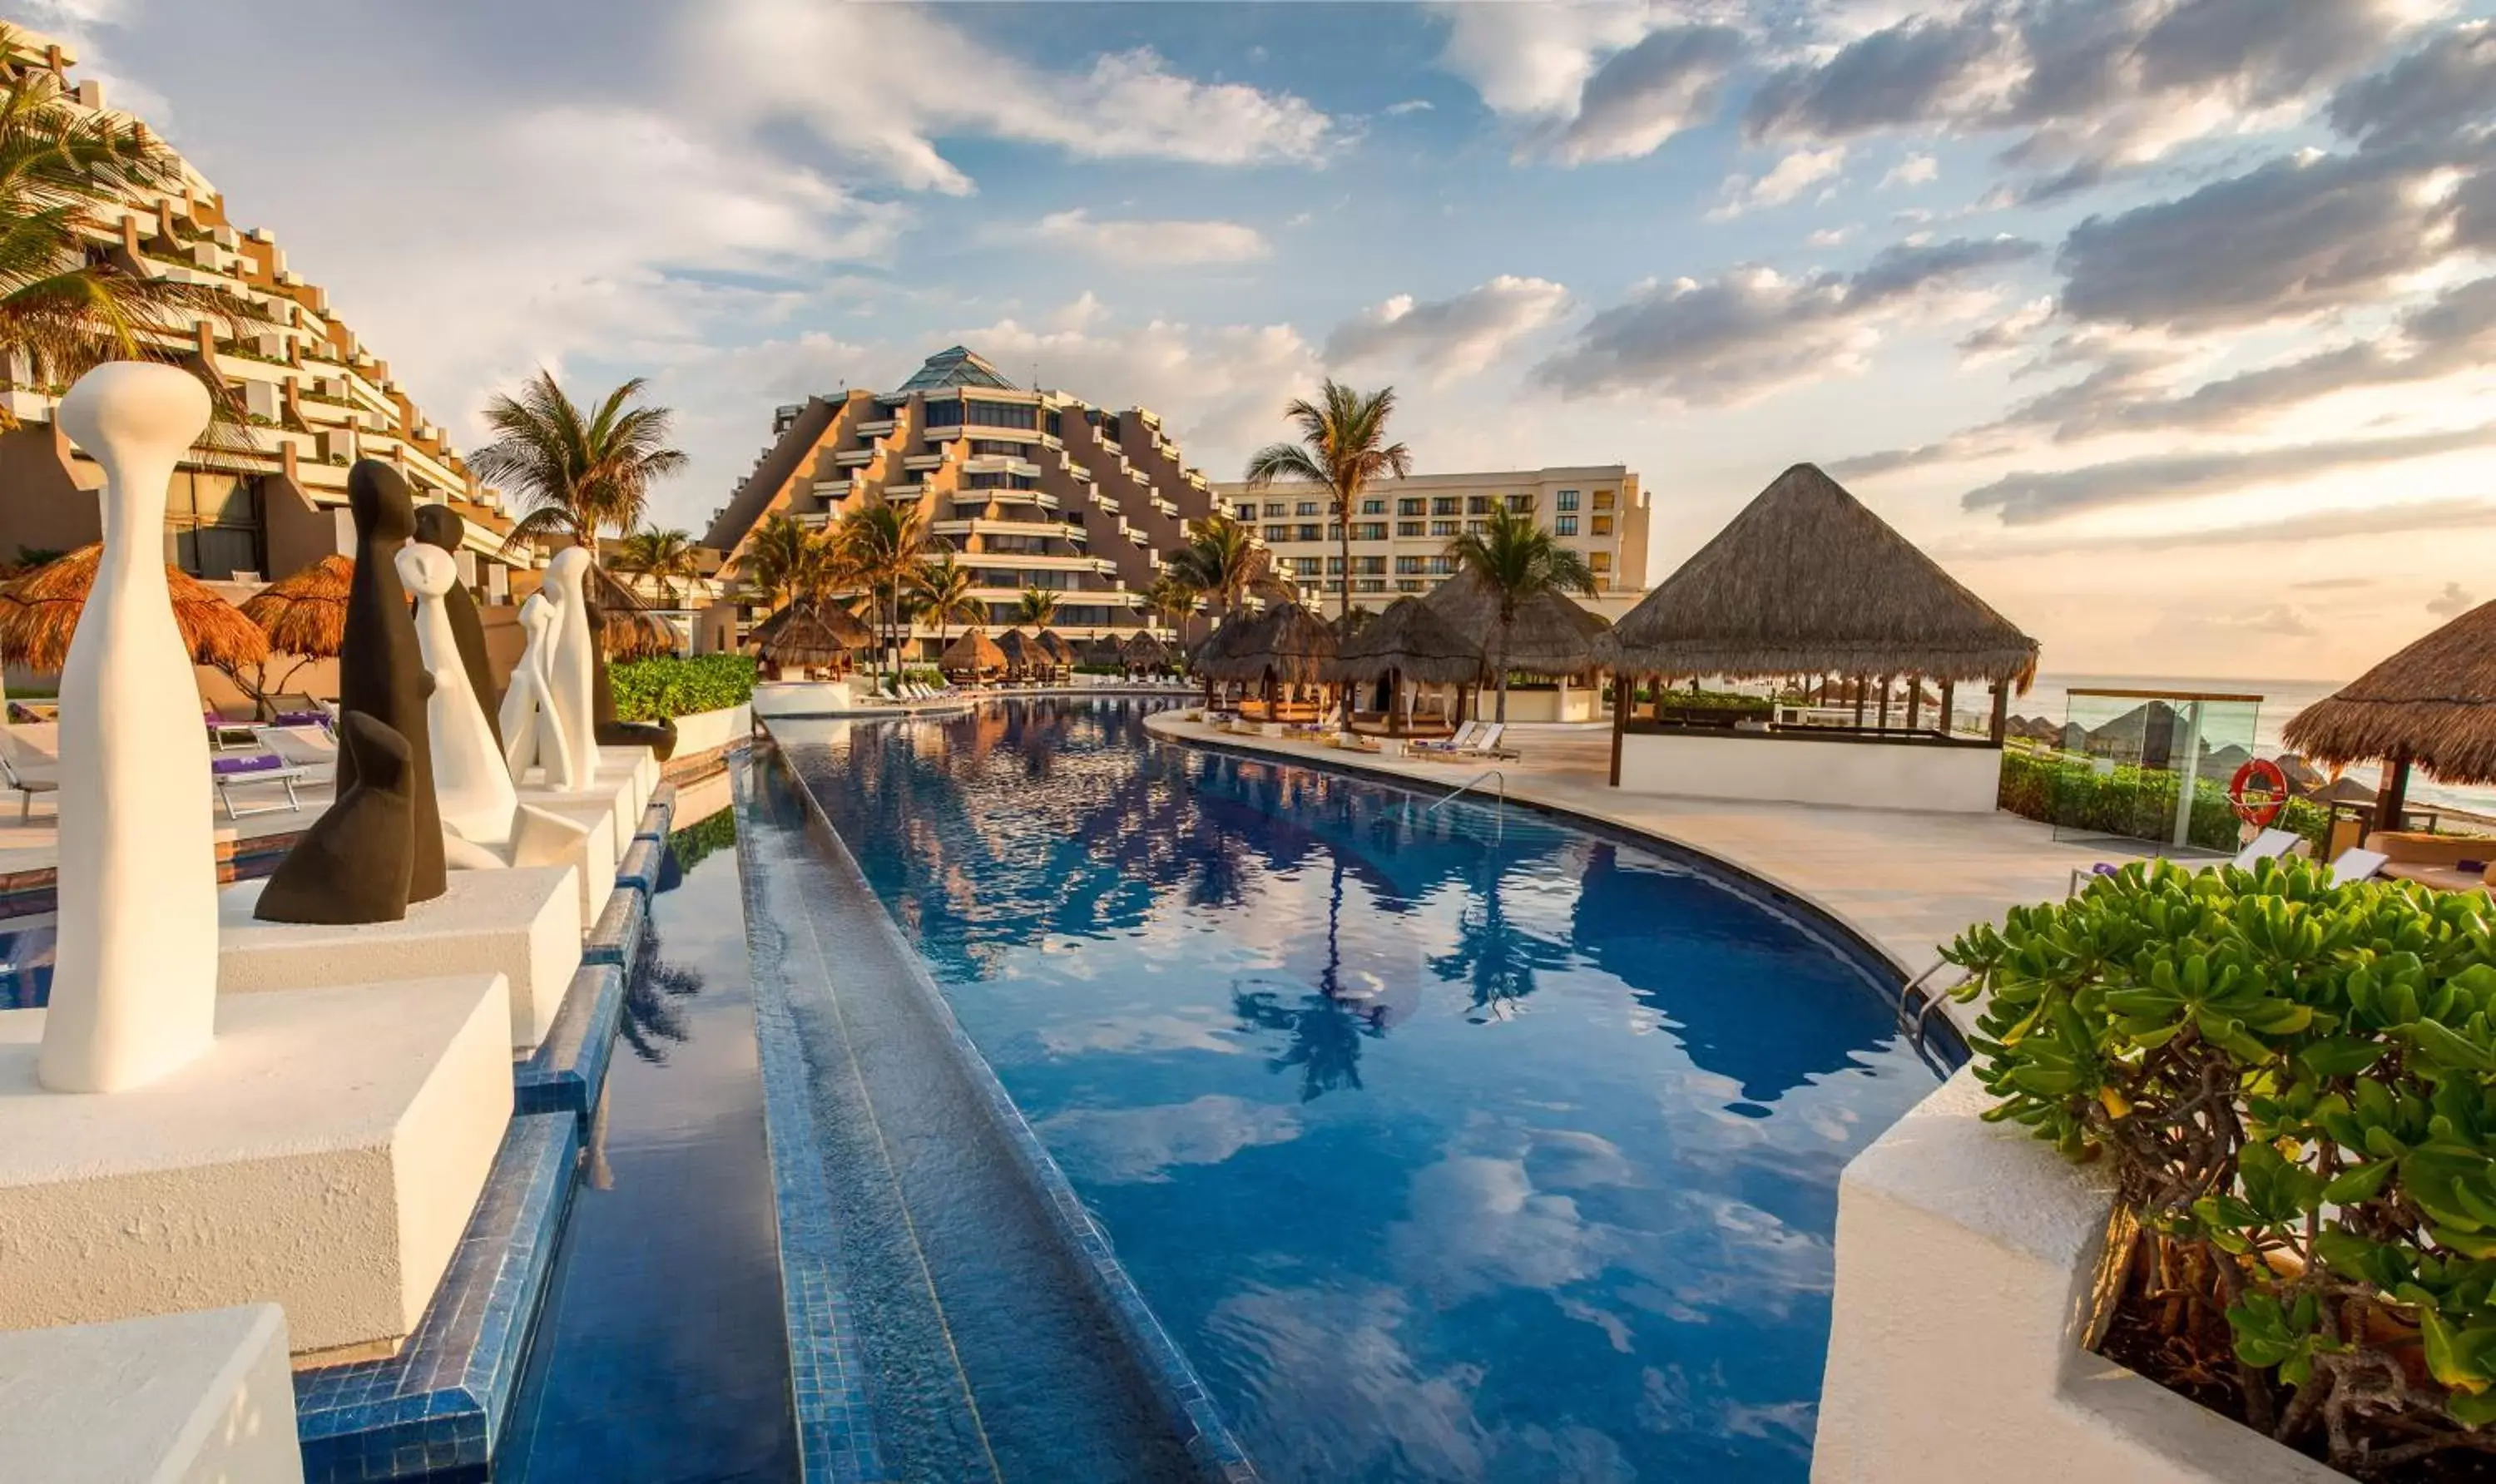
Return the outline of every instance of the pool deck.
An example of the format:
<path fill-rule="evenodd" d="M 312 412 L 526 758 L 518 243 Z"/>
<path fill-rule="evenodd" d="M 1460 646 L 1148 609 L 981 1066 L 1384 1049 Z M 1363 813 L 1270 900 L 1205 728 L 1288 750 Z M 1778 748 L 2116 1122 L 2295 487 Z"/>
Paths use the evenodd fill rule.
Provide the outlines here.
<path fill-rule="evenodd" d="M 1625 792 L 1608 787 L 1609 729 L 1511 727 L 1506 738 L 1518 759 L 1391 758 L 1325 742 L 1277 739 L 1221 729 L 1169 713 L 1146 718 L 1146 728 L 1165 739 L 1372 773 L 1450 790 L 1496 766 L 1505 774 L 1506 797 L 1610 823 L 1722 861 L 1822 909 L 1913 977 L 1934 965 L 1941 946 L 1976 921 L 2000 921 L 2012 906 L 2063 899 L 2073 872 L 2106 858 L 2102 847 L 2056 843 L 2049 825 L 2002 813 L 1972 815 L 1742 802 Z M 1972 1006 L 1948 1005 L 1962 1030 L 1973 1026 Z"/>

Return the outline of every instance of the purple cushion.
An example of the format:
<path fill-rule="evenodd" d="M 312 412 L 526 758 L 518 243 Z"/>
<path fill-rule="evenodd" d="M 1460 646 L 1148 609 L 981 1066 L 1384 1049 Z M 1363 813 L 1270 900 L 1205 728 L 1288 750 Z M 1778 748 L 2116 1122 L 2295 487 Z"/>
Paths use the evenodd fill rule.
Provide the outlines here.
<path fill-rule="evenodd" d="M 278 714 L 275 725 L 282 727 L 295 727 L 327 726 L 328 722 L 328 713 L 320 711 L 303 712 L 283 712 Z"/>
<path fill-rule="evenodd" d="M 251 757 L 211 758 L 211 769 L 213 775 L 226 776 L 279 770 L 285 766 L 284 759 L 273 755 L 260 755 Z"/>

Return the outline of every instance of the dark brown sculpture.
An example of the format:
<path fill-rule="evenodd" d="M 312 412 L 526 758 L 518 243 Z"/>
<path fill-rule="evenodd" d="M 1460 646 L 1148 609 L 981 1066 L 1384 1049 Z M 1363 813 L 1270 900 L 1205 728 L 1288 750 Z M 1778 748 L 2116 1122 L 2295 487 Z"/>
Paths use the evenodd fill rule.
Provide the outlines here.
<path fill-rule="evenodd" d="M 394 557 L 416 530 L 413 499 L 404 479 L 389 464 L 365 458 L 351 467 L 348 498 L 357 535 L 356 568 L 348 596 L 339 668 L 339 710 L 361 712 L 401 737 L 405 742 L 411 817 L 407 901 L 421 902 L 443 894 L 448 885 L 442 834 L 432 774 L 425 702 L 432 687 L 423 667 L 411 611 Z M 337 768 L 337 795 L 342 801 L 359 777 L 353 754 L 342 750 Z"/>
<path fill-rule="evenodd" d="M 367 713 L 348 710 L 341 718 L 339 774 L 355 780 L 294 846 L 269 878 L 254 908 L 255 918 L 275 922 L 359 924 L 402 920 L 409 906 L 413 838 L 412 751 L 407 739 Z"/>
<path fill-rule="evenodd" d="M 464 584 L 453 584 L 441 599 L 462 665 L 499 751 L 502 745 L 498 696 L 487 656 L 482 620 L 475 599 Z M 416 540 L 456 555 L 461 548 L 465 521 L 445 504 L 425 504 L 416 510 Z"/>
<path fill-rule="evenodd" d="M 647 746 L 661 763 L 671 759 L 678 736 L 672 719 L 653 723 L 626 723 L 618 720 L 604 647 L 604 614 L 592 586 L 583 588 L 592 644 L 592 717 L 594 740 L 601 746 Z"/>

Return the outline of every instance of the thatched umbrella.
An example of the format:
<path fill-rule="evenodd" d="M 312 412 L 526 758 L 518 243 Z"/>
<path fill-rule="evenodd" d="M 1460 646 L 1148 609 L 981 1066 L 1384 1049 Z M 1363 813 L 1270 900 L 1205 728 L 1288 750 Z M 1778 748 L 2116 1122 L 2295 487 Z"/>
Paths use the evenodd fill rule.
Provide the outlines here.
<path fill-rule="evenodd" d="M 352 557 L 332 554 L 275 581 L 239 604 L 240 613 L 262 630 L 274 650 L 310 659 L 335 659 L 343 646 L 346 603 L 355 566 Z"/>
<path fill-rule="evenodd" d="M 0 586 L 0 657 L 41 673 L 57 673 L 64 665 L 77 624 L 97 574 L 103 547 L 99 541 L 77 549 Z M 168 563 L 167 571 L 175 621 L 194 663 L 230 670 L 262 663 L 267 656 L 270 641 L 259 627 L 229 603 L 195 578 Z"/>
<path fill-rule="evenodd" d="M 1051 630 L 1044 628 L 1034 635 L 1034 641 L 1047 656 L 1052 664 L 1061 667 L 1070 666 L 1076 662 L 1075 646 Z"/>
<path fill-rule="evenodd" d="M 2398 829 L 2405 807 L 2409 774 L 2414 766 L 2449 785 L 2472 786 L 2496 782 L 2496 601 L 2471 609 L 2383 661 L 2349 685 L 2300 711 L 2284 728 L 2284 742 L 2316 762 L 2336 768 L 2364 760 L 2383 763 L 2383 783 L 2377 802 L 2376 828 Z"/>
<path fill-rule="evenodd" d="M 998 643 L 989 639 L 981 629 L 975 627 L 965 631 L 945 649 L 939 659 L 939 669 L 949 676 L 959 674 L 976 676 L 1007 668 L 1008 659 Z"/>
<path fill-rule="evenodd" d="M 1045 650 L 1028 634 L 1018 629 L 1008 629 L 997 637 L 996 646 L 1005 657 L 1006 666 L 1011 673 L 1025 675 L 1049 668 L 1054 663 Z"/>
<path fill-rule="evenodd" d="M 588 568 L 587 592 L 591 605 L 601 619 L 601 650 L 608 660 L 619 662 L 676 652 L 681 638 L 671 626 L 649 611 L 641 600 L 601 566 L 595 563 Z"/>
<path fill-rule="evenodd" d="M 1340 643 L 1336 656 L 1322 667 L 1325 678 L 1338 683 L 1370 684 L 1392 676 L 1389 734 L 1399 734 L 1409 726 L 1410 706 L 1407 684 L 1466 685 L 1480 680 L 1483 663 L 1482 649 L 1423 600 L 1410 596 L 1401 598 Z"/>
<path fill-rule="evenodd" d="M 1173 658 L 1170 649 L 1159 637 L 1143 631 L 1138 631 L 1127 637 L 1114 651 L 1114 662 L 1136 669 L 1152 670 L 1166 668 L 1171 664 Z"/>
<path fill-rule="evenodd" d="M 1337 655 L 1339 643 L 1334 628 L 1323 617 L 1295 602 L 1273 605 L 1241 630 L 1229 645 L 1208 644 L 1199 658 L 1199 667 L 1209 679 L 1258 683 L 1269 703 L 1278 685 L 1309 686 L 1322 682 L 1324 665 Z"/>
<path fill-rule="evenodd" d="M 789 603 L 758 625 L 751 637 L 761 657 L 773 665 L 846 666 L 852 654 L 873 648 L 875 637 L 863 623 L 835 604 L 800 601 Z"/>
<path fill-rule="evenodd" d="M 1624 672 L 1752 678 L 1828 674 L 1993 681 L 2025 688 L 2035 674 L 2039 646 L 1815 466 L 1800 463 L 1782 474 L 1712 540 L 1594 644 L 1598 661 Z"/>
<path fill-rule="evenodd" d="M 1545 590 L 1523 599 L 1506 638 L 1504 668 L 1511 672 L 1561 679 L 1584 675 L 1599 667 L 1592 641 L 1608 627 L 1606 620 L 1582 608 L 1560 593 Z M 1451 576 L 1422 600 L 1456 632 L 1475 641 L 1486 658 L 1499 646 L 1499 594 L 1479 572 L 1464 571 Z"/>

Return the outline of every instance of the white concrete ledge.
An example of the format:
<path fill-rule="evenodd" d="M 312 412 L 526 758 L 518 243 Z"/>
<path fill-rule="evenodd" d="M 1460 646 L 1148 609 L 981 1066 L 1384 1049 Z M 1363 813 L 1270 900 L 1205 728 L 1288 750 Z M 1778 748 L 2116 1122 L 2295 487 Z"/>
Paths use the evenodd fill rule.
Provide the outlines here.
<path fill-rule="evenodd" d="M 477 975 L 221 997 L 211 1050 L 174 1073 L 140 1089 L 108 1095 L 47 1094 L 34 1079 L 45 1010 L 0 1011 L 0 1330 L 96 1321 L 242 1303 L 279 1302 L 296 1351 L 388 1354 L 413 1330 L 448 1264 L 482 1190 L 514 1107 L 507 990 L 501 977 Z"/>
<path fill-rule="evenodd" d="M 302 1479 L 285 1320 L 274 1305 L 260 1305 L 0 1334 L 0 1472 L 21 1481 L 144 1481 L 150 1484 L 296 1484 Z"/>
<path fill-rule="evenodd" d="M 226 995 L 386 982 L 458 974 L 498 974 L 508 979 L 512 1048 L 533 1050 L 549 1030 L 579 962 L 584 923 L 576 869 L 568 865 L 452 872 L 444 895 L 410 907 L 406 917 L 395 923 L 341 925 L 263 922 L 250 915 L 265 881 L 239 881 L 219 891 L 219 992 Z M 608 863 L 603 884 L 611 890 L 613 867 Z"/>
<path fill-rule="evenodd" d="M 675 717 L 677 739 L 671 761 L 716 752 L 749 736 L 753 728 L 753 713 L 750 705 L 738 706 Z"/>
<path fill-rule="evenodd" d="M 1990 815 L 1996 810 L 2002 756 L 2000 748 L 1969 744 L 1821 740 L 1793 734 L 1762 735 L 1695 730 L 1658 733 L 1630 732 L 1621 739 L 1620 788 L 1627 792 L 1775 803 Z"/>
<path fill-rule="evenodd" d="M 1831 1331 L 1812 1469 L 1815 1481 L 1878 1484 L 2010 1477 L 2023 1484 L 2346 1484 L 2339 1473 L 2081 1347 L 2111 1207 L 2103 1172 L 2074 1165 L 2021 1128 L 1981 1122 L 1988 1097 L 1964 1068 L 1849 1163 L 1840 1181 Z"/>

